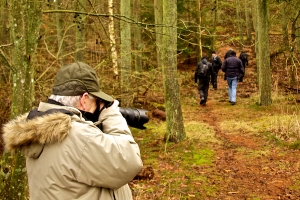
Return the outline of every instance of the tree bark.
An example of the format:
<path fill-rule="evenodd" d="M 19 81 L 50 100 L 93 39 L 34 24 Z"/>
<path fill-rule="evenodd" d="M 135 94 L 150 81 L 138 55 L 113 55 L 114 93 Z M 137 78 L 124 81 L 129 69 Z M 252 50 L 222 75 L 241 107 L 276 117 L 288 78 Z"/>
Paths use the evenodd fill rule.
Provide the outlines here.
<path fill-rule="evenodd" d="M 156 47 L 157 63 L 158 69 L 162 69 L 162 46 L 163 28 L 162 26 L 163 22 L 163 4 L 162 0 L 154 0 L 154 7 L 155 17 L 155 21 L 156 27 L 155 25 L 156 37 Z"/>
<path fill-rule="evenodd" d="M 184 128 L 182 112 L 181 107 L 179 87 L 177 75 L 177 0 L 163 0 L 163 22 L 164 26 L 163 31 L 163 40 L 162 42 L 164 47 L 162 57 L 163 55 L 163 68 L 162 66 L 164 84 L 165 104 L 167 116 L 167 121 L 166 119 L 167 127 L 165 137 L 165 141 L 178 142 L 183 141 L 186 136 Z"/>
<path fill-rule="evenodd" d="M 239 34 L 240 42 L 241 47 L 243 48 L 244 42 L 243 38 L 242 23 L 241 15 L 240 10 L 240 2 L 239 0 L 235 0 L 236 8 L 236 17 Z"/>
<path fill-rule="evenodd" d="M 136 24 L 133 29 L 133 37 L 134 55 L 135 71 L 139 73 L 140 72 L 141 72 L 143 68 L 142 63 L 142 53 L 143 43 L 141 39 L 141 27 L 137 24 Z M 141 0 L 133 0 L 133 19 L 137 22 L 141 22 Z"/>
<path fill-rule="evenodd" d="M 127 21 L 121 20 L 120 24 L 121 38 L 121 44 L 120 48 L 121 54 L 121 78 L 120 76 L 121 82 L 121 105 L 124 107 L 129 107 L 132 101 L 132 94 L 130 94 L 131 82 L 131 32 L 130 25 Z M 121 0 L 121 16 L 125 16 L 128 19 L 131 15 L 130 0 Z"/>
<path fill-rule="evenodd" d="M 258 51 L 259 57 L 258 61 L 259 73 L 259 104 L 263 106 L 267 106 L 271 104 L 271 80 L 270 59 L 269 43 L 268 30 L 268 15 L 267 0 L 257 0 L 257 21 L 258 29 L 257 27 L 258 37 Z"/>
<path fill-rule="evenodd" d="M 252 31 L 252 29 L 250 17 L 250 10 L 249 5 L 250 7 L 248 0 L 245 0 L 244 4 L 245 6 L 245 12 L 246 22 L 247 38 L 248 43 L 251 43 L 252 39 L 251 29 Z"/>
<path fill-rule="evenodd" d="M 56 20 L 57 28 L 56 26 L 57 34 L 57 52 L 58 58 L 57 56 L 58 61 L 61 66 L 64 65 L 64 47 L 63 26 L 63 14 L 61 13 L 57 13 L 56 16 Z M 57 10 L 61 9 L 62 1 L 63 0 L 56 0 L 55 4 L 56 10 Z"/>
<path fill-rule="evenodd" d="M 199 37 L 197 37 L 198 44 L 197 49 L 197 62 L 200 62 L 201 61 L 202 53 L 202 35 L 201 26 L 202 22 L 201 5 L 201 0 L 198 0 L 197 3 L 198 7 L 197 16 L 198 29 Z"/>
<path fill-rule="evenodd" d="M 84 61 L 84 60 L 85 50 L 84 52 L 86 42 L 85 35 L 85 30 L 86 16 L 81 14 L 77 14 L 76 12 L 75 17 L 75 19 L 77 24 L 76 33 L 76 46 L 75 57 L 76 61 Z M 78 10 L 84 12 L 86 11 L 86 1 L 84 0 L 78 0 L 78 2 L 76 2 Z"/>
<path fill-rule="evenodd" d="M 12 0 L 12 5 L 11 18 L 12 36 L 14 43 L 14 47 L 12 53 L 13 60 L 12 61 L 13 91 L 11 113 L 11 119 L 32 109 L 34 100 L 34 61 L 37 43 L 39 36 L 39 31 L 42 15 L 42 3 L 39 1 L 28 1 L 24 0 L 22 1 Z M 1 167 L 1 178 L 0 182 L 1 186 L 1 199 L 7 199 L 11 200 L 18 199 L 27 199 L 27 191 L 25 191 L 27 183 L 26 176 L 25 158 L 19 151 L 13 156 L 6 153 L 2 156 Z"/>
<path fill-rule="evenodd" d="M 108 28 L 110 42 L 111 52 L 112 66 L 113 72 L 116 77 L 118 77 L 118 63 L 117 61 L 118 57 L 116 47 L 115 33 L 114 28 L 114 22 L 113 15 L 114 13 L 113 8 L 114 8 L 113 4 L 113 0 L 108 0 L 108 4 L 109 20 L 109 30 Z"/>

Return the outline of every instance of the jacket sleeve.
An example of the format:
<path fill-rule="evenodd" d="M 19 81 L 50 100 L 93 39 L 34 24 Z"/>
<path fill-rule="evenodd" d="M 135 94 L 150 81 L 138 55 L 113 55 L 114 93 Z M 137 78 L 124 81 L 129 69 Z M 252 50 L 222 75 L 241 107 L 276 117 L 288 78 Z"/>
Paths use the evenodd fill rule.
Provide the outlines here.
<path fill-rule="evenodd" d="M 243 74 L 244 77 L 244 68 L 243 64 L 241 60 L 239 60 L 239 65 L 240 65 L 239 69 L 239 73 Z"/>
<path fill-rule="evenodd" d="M 215 72 L 213 67 L 211 63 L 210 65 L 210 77 L 209 77 L 212 84 L 213 84 L 213 80 L 214 81 L 216 76 L 216 72 Z"/>
<path fill-rule="evenodd" d="M 123 117 L 120 112 L 115 109 L 108 109 L 103 110 L 100 116 L 103 126 L 103 132 L 95 126 L 89 126 L 86 131 L 87 132 L 86 144 L 82 150 L 81 158 L 78 166 L 77 181 L 85 184 L 97 187 L 101 187 L 115 189 L 119 188 L 131 181 L 141 169 L 143 164 L 142 163 L 140 155 L 140 151 L 138 145 L 134 140 L 125 119 Z"/>
<path fill-rule="evenodd" d="M 223 72 L 226 72 L 227 68 L 227 63 L 226 59 L 223 63 L 222 67 L 221 67 Z"/>
<path fill-rule="evenodd" d="M 217 56 L 217 60 L 219 68 L 221 68 L 222 64 L 222 62 L 220 58 L 218 57 Z"/>
<path fill-rule="evenodd" d="M 194 75 L 194 80 L 196 84 L 197 82 L 197 72 L 199 64 L 197 64 Z"/>

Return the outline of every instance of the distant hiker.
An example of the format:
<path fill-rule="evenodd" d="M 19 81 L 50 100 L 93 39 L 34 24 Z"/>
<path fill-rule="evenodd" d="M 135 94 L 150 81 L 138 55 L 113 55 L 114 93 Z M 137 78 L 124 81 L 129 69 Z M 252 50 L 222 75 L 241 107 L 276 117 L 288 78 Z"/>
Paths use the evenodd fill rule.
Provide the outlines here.
<path fill-rule="evenodd" d="M 248 54 L 244 51 L 242 51 L 239 57 L 239 58 L 242 62 L 244 67 L 248 66 Z"/>
<path fill-rule="evenodd" d="M 213 85 L 213 89 L 217 90 L 217 79 L 219 70 L 221 69 L 222 63 L 221 59 L 219 58 L 215 51 L 213 51 L 212 54 L 212 65 L 214 72 Z"/>
<path fill-rule="evenodd" d="M 226 53 L 224 57 L 224 61 L 225 60 L 230 57 L 233 50 L 233 49 L 230 48 Z M 226 80 L 226 74 L 224 74 L 224 80 Z"/>
<path fill-rule="evenodd" d="M 239 58 L 236 57 L 236 52 L 232 51 L 231 54 L 231 56 L 227 58 L 224 62 L 222 66 L 222 71 L 225 72 L 226 77 L 228 85 L 229 102 L 233 105 L 237 104 L 236 103 L 236 90 L 238 83 L 239 76 L 240 77 L 244 75 L 244 68 L 242 62 Z"/>
<path fill-rule="evenodd" d="M 198 79 L 198 89 L 200 96 L 200 105 L 201 105 L 205 106 L 206 104 L 207 99 L 210 80 L 213 80 L 214 74 L 213 68 L 211 63 L 207 61 L 207 60 L 206 56 L 203 56 L 201 60 L 197 65 L 195 72 L 194 78 L 196 84 Z"/>
<path fill-rule="evenodd" d="M 225 60 L 229 57 L 230 57 L 232 52 L 233 52 L 233 49 L 230 48 L 226 53 L 224 57 L 224 61 Z"/>
<path fill-rule="evenodd" d="M 245 74 L 245 69 L 247 65 L 248 67 L 248 56 L 246 52 L 244 51 L 242 51 L 239 57 L 239 58 L 242 62 L 244 69 L 244 76 Z M 239 81 L 242 82 L 243 82 L 243 77 L 244 77 L 243 75 Z"/>

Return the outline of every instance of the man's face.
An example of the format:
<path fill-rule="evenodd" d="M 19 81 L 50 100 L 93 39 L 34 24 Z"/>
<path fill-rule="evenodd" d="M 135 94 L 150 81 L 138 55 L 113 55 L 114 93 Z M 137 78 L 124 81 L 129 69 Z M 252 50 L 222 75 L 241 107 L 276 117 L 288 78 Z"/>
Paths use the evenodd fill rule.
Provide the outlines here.
<path fill-rule="evenodd" d="M 85 107 L 86 107 L 85 111 L 92 113 L 94 113 L 97 107 L 96 100 L 96 98 L 92 98 L 88 95 L 86 96 Z"/>
<path fill-rule="evenodd" d="M 214 57 L 217 55 L 214 53 L 211 55 Z"/>

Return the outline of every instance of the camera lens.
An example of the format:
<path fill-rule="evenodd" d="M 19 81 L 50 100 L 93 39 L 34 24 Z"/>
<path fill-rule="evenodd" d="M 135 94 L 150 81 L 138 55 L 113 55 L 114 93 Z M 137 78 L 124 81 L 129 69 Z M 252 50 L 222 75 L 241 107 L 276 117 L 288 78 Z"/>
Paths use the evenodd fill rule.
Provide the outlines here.
<path fill-rule="evenodd" d="M 141 129 L 145 129 L 147 128 L 143 125 L 149 121 L 149 118 L 146 113 L 148 112 L 147 110 L 132 108 L 124 108 L 120 107 L 119 110 L 122 115 L 126 120 L 128 125 L 135 128 Z"/>

